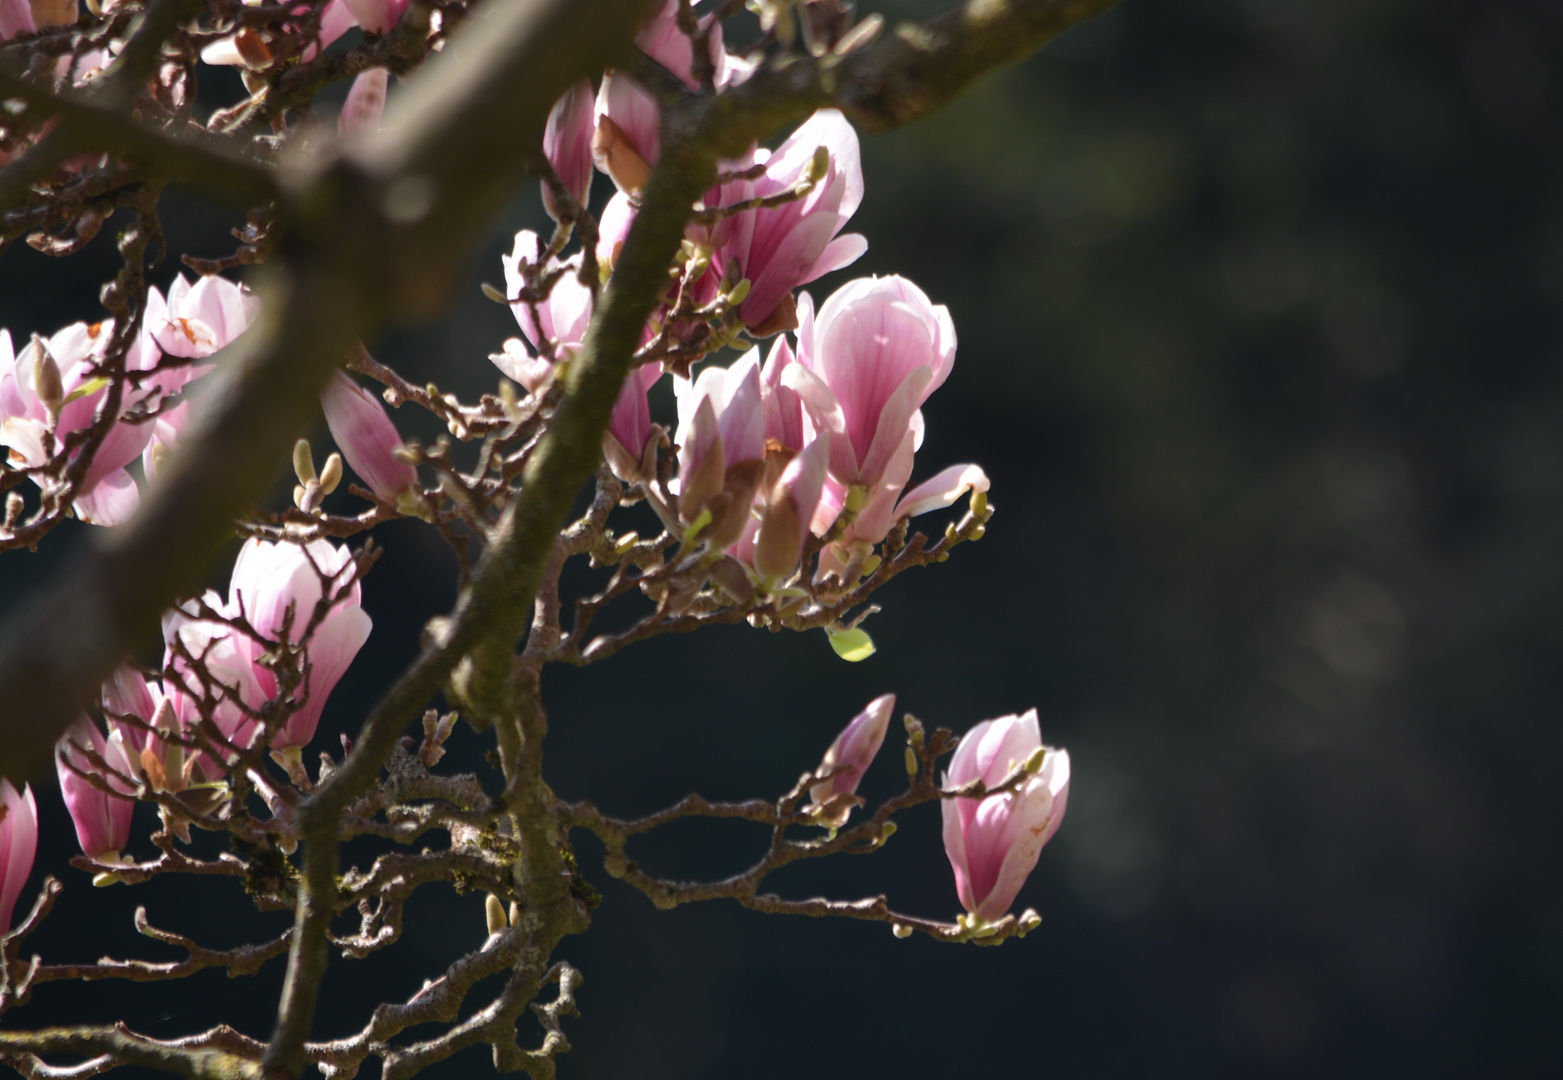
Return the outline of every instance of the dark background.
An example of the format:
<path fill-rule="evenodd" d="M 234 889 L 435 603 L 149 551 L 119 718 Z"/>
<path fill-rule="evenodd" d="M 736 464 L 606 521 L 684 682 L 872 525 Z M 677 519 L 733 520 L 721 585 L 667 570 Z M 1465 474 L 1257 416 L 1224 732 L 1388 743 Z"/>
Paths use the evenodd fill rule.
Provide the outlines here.
<path fill-rule="evenodd" d="M 1065 1077 L 1557 1076 L 1563 958 L 1558 781 L 1563 673 L 1563 408 L 1556 309 L 1563 282 L 1558 51 L 1563 5 L 1555 0 L 1131 0 L 920 125 L 864 144 L 867 199 L 854 223 L 872 246 L 852 273 L 904 273 L 951 309 L 962 341 L 953 377 L 931 402 L 917 477 L 965 460 L 989 470 L 997 513 L 985 540 L 882 591 L 875 657 L 855 667 L 835 659 L 823 638 L 731 629 L 639 645 L 607 667 L 551 673 L 549 775 L 559 792 L 625 815 L 653 810 L 694 789 L 713 797 L 771 796 L 786 786 L 870 697 L 894 689 L 904 709 L 954 729 L 1035 704 L 1049 742 L 1069 747 L 1076 772 L 1067 820 L 1016 904 L 1044 912 L 1041 930 L 995 951 L 895 940 L 884 926 L 762 917 L 725 904 L 663 912 L 601 873 L 595 841 L 579 837 L 583 865 L 606 895 L 590 933 L 559 950 L 587 975 L 561 1076 L 583 1078 L 1003 1075 Z M 365 589 L 376 635 L 331 700 L 317 745 L 330 748 L 411 654 L 420 622 L 450 602 L 450 561 L 417 525 L 378 533 L 388 552 Z M 161 1036 L 227 1022 L 264 1037 L 283 964 L 253 980 L 44 988 L 7 1026 L 121 1018 Z M 434 887 L 420 895 L 400 946 L 331 972 L 318 1034 L 356 1031 L 375 1000 L 407 994 L 483 937 L 481 898 Z M 889 894 L 898 909 L 948 919 L 958 908 L 933 808 L 923 807 L 876 858 L 790 869 L 772 882 L 785 896 Z M 517 226 L 540 218 L 529 186 L 479 258 L 453 318 L 377 345 L 408 374 L 472 393 L 494 385 L 485 357 L 515 325 L 477 293 Z M 62 875 L 69 888 L 35 945 L 50 959 L 165 952 L 128 931 L 132 896 L 87 887 L 52 776 L 35 778 L 46 837 L 39 868 Z M 115 265 L 106 239 L 67 264 L 17 249 L 0 262 L 0 322 L 19 336 L 93 314 L 93 288 Z M 138 889 L 153 921 L 220 945 L 253 940 L 287 920 L 255 917 L 232 884 L 197 881 Z M 719 874 L 746 864 L 764 839 L 737 826 L 677 830 L 644 846 L 644 863 L 669 874 Z M 3 561 L 0 601 L 9 606 L 81 536 L 79 528 Z M 222 252 L 219 216 L 171 201 L 167 216 L 176 251 Z M 894 742 L 863 785 L 872 797 L 900 786 Z M 489 1064 L 470 1050 L 437 1075 L 483 1075 Z M 462 728 L 454 763 L 476 765 L 481 740 Z"/>

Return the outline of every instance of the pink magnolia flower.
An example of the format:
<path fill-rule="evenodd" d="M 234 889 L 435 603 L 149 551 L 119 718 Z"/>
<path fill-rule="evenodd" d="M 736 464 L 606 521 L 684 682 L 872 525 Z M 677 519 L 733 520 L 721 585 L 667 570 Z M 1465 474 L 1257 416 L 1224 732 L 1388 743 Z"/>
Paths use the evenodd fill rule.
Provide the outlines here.
<path fill-rule="evenodd" d="M 395 27 L 409 6 L 410 0 L 343 0 L 352 17 L 363 30 L 372 34 L 385 34 Z"/>
<path fill-rule="evenodd" d="M 83 715 L 68 729 L 56 747 L 56 765 L 63 797 L 73 822 L 79 843 L 84 854 L 99 862 L 117 862 L 128 841 L 134 807 L 133 788 L 126 779 L 138 775 L 121 735 L 117 730 L 107 737 Z M 115 794 L 102 790 L 81 774 L 99 777 Z M 93 751 L 107 767 L 106 771 L 87 757 L 83 749 Z"/>
<path fill-rule="evenodd" d="M 767 589 L 789 579 L 798 568 L 812 519 L 820 501 L 829 453 L 829 433 L 821 433 L 801 452 L 795 454 L 785 449 L 773 450 L 768 445 L 766 455 L 767 479 L 763 482 L 754 510 L 742 536 L 731 552 Z"/>
<path fill-rule="evenodd" d="M 592 291 L 579 281 L 579 261 L 572 259 L 563 263 L 551 262 L 541 270 L 545 278 L 563 269 L 564 273 L 555 280 L 546 298 L 534 304 L 518 299 L 509 304 L 526 340 L 539 354 L 533 356 L 517 341 L 514 347 L 507 341 L 506 352 L 490 356 L 503 373 L 534 392 L 545 382 L 551 366 L 542 346 L 545 341 L 551 343 L 555 359 L 562 360 L 572 357 L 579 351 L 590 323 L 593 307 Z M 512 253 L 501 259 L 505 275 L 507 297 L 519 297 L 527 285 L 523 267 L 537 262 L 547 249 L 542 240 L 533 230 L 522 230 L 516 234 Z"/>
<path fill-rule="evenodd" d="M 245 287 L 216 275 L 201 276 L 193 285 L 182 273 L 173 282 L 166 297 L 155 287 L 150 290 L 143 325 L 148 359 L 136 367 L 146 371 L 158 363 L 157 351 L 178 359 L 203 359 L 224 348 L 246 330 L 260 310 L 260 300 Z M 151 435 L 142 455 L 144 473 L 151 482 L 168 456 L 173 452 L 191 417 L 188 402 L 181 402 L 145 426 Z M 152 404 L 183 389 L 190 382 L 210 370 L 211 365 L 164 363 L 140 397 Z"/>
<path fill-rule="evenodd" d="M 550 112 L 543 138 L 544 154 L 564 186 L 581 206 L 587 206 L 593 174 L 592 142 L 594 127 L 594 100 L 590 82 L 582 79 L 563 95 Z M 542 185 L 543 200 L 548 213 L 557 221 L 560 215 L 549 187 L 546 183 Z"/>
<path fill-rule="evenodd" d="M 245 287 L 217 275 L 204 275 L 193 283 L 181 273 L 173 282 L 165 298 L 156 288 L 150 290 L 144 324 L 160 349 L 173 356 L 184 358 L 206 358 L 229 344 L 246 330 L 260 310 L 261 301 Z M 185 381 L 202 371 L 198 368 Z"/>
<path fill-rule="evenodd" d="M 46 340 L 35 338 L 18 355 L 14 353 L 9 333 L 0 329 L 0 444 L 9 447 L 12 462 L 29 467 L 41 466 L 63 449 L 67 435 L 93 425 L 106 395 L 106 381 L 98 381 L 93 372 L 112 335 L 112 324 L 75 323 Z M 88 523 L 109 526 L 125 521 L 139 504 L 139 493 L 124 466 L 140 454 L 152 435 L 150 425 L 115 423 L 96 451 L 73 503 L 77 516 Z"/>
<path fill-rule="evenodd" d="M 419 482 L 415 468 L 395 455 L 405 445 L 379 399 L 341 370 L 334 372 L 321 394 L 322 407 L 331 433 L 350 467 L 380 499 L 395 504 L 402 494 Z"/>
<path fill-rule="evenodd" d="M 657 364 L 647 364 L 633 369 L 626 378 L 617 397 L 604 438 L 604 453 L 610 467 L 621 480 L 632 483 L 649 479 L 654 473 L 654 456 L 649 456 L 655 443 L 656 429 L 651 421 L 647 393 L 663 373 Z"/>
<path fill-rule="evenodd" d="M 797 392 L 784 384 L 783 377 L 786 368 L 797 361 L 785 335 L 777 335 L 761 373 L 762 403 L 766 438 L 789 450 L 801 450 L 806 438 L 802 404 Z"/>
<path fill-rule="evenodd" d="M 272 739 L 272 747 L 279 751 L 306 745 L 313 736 L 326 700 L 368 637 L 373 623 L 361 607 L 361 592 L 350 550 L 320 539 L 304 546 L 251 539 L 241 548 L 230 582 L 229 614 L 242 613 L 252 628 L 269 641 L 281 641 L 285 631 L 292 642 L 299 642 L 306 633 L 322 597 L 340 597 L 304 641 L 306 674 L 294 697 L 303 702 Z M 275 673 L 259 662 L 267 650 L 266 644 L 242 637 L 236 647 L 250 659 L 253 680 L 262 702 L 276 699 L 278 687 Z M 322 580 L 330 582 L 331 594 L 323 594 Z"/>
<path fill-rule="evenodd" d="M 1005 914 L 1063 819 L 1068 797 L 1070 769 L 1067 751 L 1047 748 L 1039 769 L 1014 791 L 979 798 L 942 799 L 944 846 L 955 876 L 958 895 L 964 907 L 980 922 L 994 922 Z M 946 787 L 957 788 L 978 779 L 991 787 L 1000 783 L 1016 768 L 1026 763 L 1042 746 L 1037 713 L 1034 708 L 1021 715 L 1010 715 L 979 723 L 960 741 L 945 779 Z"/>
<path fill-rule="evenodd" d="M 862 778 L 883 744 L 896 698 L 894 694 L 885 694 L 871 701 L 842 731 L 827 750 L 819 769 L 820 774 L 845 765 L 844 770 L 810 788 L 811 803 L 820 808 L 820 820 L 825 824 L 838 828 L 845 823 L 853 806 L 862 804 L 854 794 Z"/>
<path fill-rule="evenodd" d="M 36 29 L 28 0 L 0 0 L 0 40 L 8 40 L 20 33 L 34 33 Z"/>
<path fill-rule="evenodd" d="M 660 155 L 660 110 L 653 95 L 628 75 L 610 70 L 603 77 L 596 100 L 592 152 L 597 167 L 612 178 L 621 192 L 639 190 Z M 677 0 L 670 0 L 649 20 L 636 39 L 636 46 L 694 90 L 699 84 L 693 73 L 693 41 L 677 27 Z M 745 79 L 752 69 L 747 63 L 725 53 L 720 22 L 711 26 L 712 15 L 699 20 L 701 28 L 710 27 L 707 42 L 715 87 L 719 92 Z"/>
<path fill-rule="evenodd" d="M 905 442 L 920 442 L 918 408 L 950 374 L 956 346 L 954 326 L 946 307 L 932 304 L 916 285 L 899 276 L 853 280 L 831 296 L 814 319 L 805 298 L 799 303 L 798 362 L 783 371 L 783 384 L 797 391 L 814 429 L 832 431 L 830 474 L 842 484 L 873 489 Z"/>
<path fill-rule="evenodd" d="M 680 514 L 691 525 L 708 508 L 713 515 L 706 538 L 714 547 L 727 547 L 743 533 L 748 507 L 762 470 L 765 455 L 763 414 L 761 410 L 758 349 L 752 349 L 728 369 L 708 365 L 693 382 L 675 381 L 679 420 L 676 438 L 679 445 L 679 482 Z"/>
<path fill-rule="evenodd" d="M 159 695 L 155 695 L 143 674 L 128 664 L 121 664 L 101 687 L 101 702 L 109 718 L 110 729 L 120 731 L 127 747 L 137 755 L 147 742 L 150 733 L 132 724 L 121 721 L 116 717 L 133 717 L 149 725 L 153 723 Z"/>
<path fill-rule="evenodd" d="M 8 779 L 0 778 L 0 863 L 0 937 L 10 931 L 16 903 L 31 871 L 36 854 L 38 828 L 36 803 L 29 784 L 19 793 Z"/>
<path fill-rule="evenodd" d="M 344 135 L 377 130 L 382 118 L 388 94 L 389 70 L 383 67 L 370 67 L 356 76 L 342 107 L 338 120 L 339 133 Z"/>
<path fill-rule="evenodd" d="M 233 35 L 218 40 L 201 49 L 200 60 L 215 66 L 236 66 L 259 70 L 269 65 L 275 54 L 262 35 L 247 27 Z M 355 25 L 355 13 L 347 0 L 330 0 L 321 11 L 317 40 L 312 40 L 299 55 L 300 62 L 308 63 Z M 380 19 L 379 9 L 399 5 L 403 11 L 410 0 L 354 0 L 363 7 L 371 19 Z M 308 13 L 309 7 L 302 5 L 294 10 L 301 17 Z M 387 27 L 393 26 L 400 16 L 399 10 Z"/>
<path fill-rule="evenodd" d="M 772 207 L 750 210 L 734 215 L 731 233 L 723 248 L 723 258 L 738 265 L 738 276 L 750 280 L 750 291 L 739 307 L 739 317 L 751 328 L 766 328 L 780 304 L 794 289 L 857 260 L 867 249 L 866 239 L 859 234 L 837 235 L 861 203 L 864 188 L 858 140 L 854 129 L 838 110 L 819 110 L 772 153 L 757 151 L 754 159 L 765 164 L 765 174 L 748 185 L 749 191 L 722 194 L 722 206 L 747 198 L 769 198 L 799 187 L 816 167 L 815 155 L 822 147 L 827 155 L 824 173 L 816 179 L 808 195 Z"/>

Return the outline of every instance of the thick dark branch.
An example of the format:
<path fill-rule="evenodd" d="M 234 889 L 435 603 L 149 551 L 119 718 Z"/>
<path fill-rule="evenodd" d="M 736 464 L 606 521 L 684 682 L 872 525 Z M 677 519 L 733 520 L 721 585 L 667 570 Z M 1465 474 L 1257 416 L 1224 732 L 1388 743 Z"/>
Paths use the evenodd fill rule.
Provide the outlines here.
<path fill-rule="evenodd" d="M 210 196 L 246 208 L 278 197 L 280 187 L 270 168 L 232 154 L 216 145 L 201 145 L 168 136 L 126 116 L 122 108 L 75 93 L 56 94 L 0 70 L 0 97 L 21 99 L 43 114 L 58 115 L 61 126 L 39 145 L 0 171 L 0 210 L 21 203 L 37 169 L 33 156 L 41 154 L 53 161 L 90 149 L 107 151 L 158 174 L 160 179 L 178 180 Z"/>

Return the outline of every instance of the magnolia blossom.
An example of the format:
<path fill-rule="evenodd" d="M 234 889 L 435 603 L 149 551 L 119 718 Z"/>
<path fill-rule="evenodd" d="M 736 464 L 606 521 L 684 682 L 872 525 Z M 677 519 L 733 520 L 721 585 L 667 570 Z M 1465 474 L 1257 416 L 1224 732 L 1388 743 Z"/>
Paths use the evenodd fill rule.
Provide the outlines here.
<path fill-rule="evenodd" d="M 320 50 L 328 47 L 355 25 L 358 8 L 376 26 L 393 27 L 411 0 L 329 0 L 320 12 L 317 40 L 312 40 L 299 55 L 300 62 L 307 62 L 315 58 Z M 218 40 L 201 49 L 200 60 L 215 66 L 235 66 L 255 70 L 267 67 L 274 59 L 274 52 L 263 36 L 251 29 L 245 28 L 233 35 Z M 383 32 L 365 24 L 363 29 L 373 32 Z"/>
<path fill-rule="evenodd" d="M 546 124 L 543 139 L 544 154 L 565 188 L 581 206 L 587 205 L 593 173 L 592 143 L 594 126 L 594 103 L 591 85 L 588 80 L 581 80 L 565 93 L 553 107 Z M 548 213 L 557 221 L 561 216 L 548 183 L 543 183 L 542 196 Z"/>
<path fill-rule="evenodd" d="M 867 240 L 859 234 L 837 235 L 861 203 L 864 187 L 857 134 L 837 109 L 819 110 L 772 153 L 756 150 L 753 161 L 766 165 L 761 178 L 722 189 L 719 206 L 757 198 L 771 198 L 807 185 L 808 193 L 775 206 L 746 210 L 732 216 L 731 229 L 721 249 L 721 258 L 737 268 L 727 270 L 729 276 L 749 279 L 751 288 L 737 310 L 742 321 L 757 333 L 792 328 L 792 321 L 773 319 L 782 303 L 794 289 L 857 260 L 867 249 Z"/>
<path fill-rule="evenodd" d="M 8 447 L 12 462 L 27 467 L 41 467 L 63 450 L 68 434 L 93 426 L 107 393 L 107 382 L 93 375 L 112 335 L 112 324 L 75 323 L 46 340 L 35 338 L 18 354 L 14 353 L 9 332 L 0 329 L 0 443 Z M 73 506 L 78 517 L 92 524 L 114 525 L 126 519 L 139 506 L 139 492 L 124 467 L 144 450 L 152 434 L 151 425 L 115 423 L 99 446 L 78 489 Z"/>
<path fill-rule="evenodd" d="M 679 511 L 685 523 L 693 528 L 707 510 L 711 517 L 697 532 L 713 547 L 726 547 L 741 537 L 748 517 L 748 509 L 763 469 L 765 454 L 763 414 L 761 410 L 758 349 L 752 349 L 728 370 L 708 365 L 694 382 L 675 382 L 680 422 L 676 437 L 679 447 Z"/>
<path fill-rule="evenodd" d="M 16 903 L 31 871 L 36 853 L 38 829 L 36 803 L 29 784 L 19 793 L 8 779 L 0 778 L 0 936 L 10 930 Z"/>
<path fill-rule="evenodd" d="M 172 284 L 166 297 L 155 287 L 149 290 L 143 326 L 147 336 L 164 355 L 185 359 L 203 359 L 226 347 L 248 328 L 260 310 L 261 300 L 243 286 L 216 275 L 205 275 L 193 283 L 181 273 Z M 149 481 L 155 478 L 167 456 L 173 451 L 191 416 L 188 404 L 183 402 L 162 412 L 148 425 L 150 438 L 143 454 L 143 467 Z M 210 370 L 210 365 L 169 365 L 152 379 L 145 397 L 152 398 L 155 392 L 167 397 L 178 392 L 191 381 Z"/>
<path fill-rule="evenodd" d="M 741 537 L 730 553 L 752 572 L 752 577 L 768 589 L 791 577 L 800 564 L 804 544 L 810 532 L 810 523 L 820 503 L 829 451 L 829 433 L 822 433 L 800 452 L 794 453 L 768 440 L 765 459 L 765 471 L 750 518 Z"/>
<path fill-rule="evenodd" d="M 251 539 L 242 547 L 232 573 L 228 614 L 243 614 L 250 626 L 268 641 L 304 641 L 306 672 L 293 698 L 301 703 L 272 739 L 273 749 L 285 750 L 306 745 L 313 735 L 326 700 L 368 637 L 373 623 L 361 607 L 361 592 L 350 550 L 320 539 L 304 546 Z M 260 662 L 270 646 L 243 636 L 237 642 L 238 651 L 249 658 L 254 688 L 259 690 L 259 702 L 276 699 L 278 688 L 275 672 Z M 323 597 L 336 601 L 310 633 L 310 624 Z M 330 582 L 331 594 L 323 594 L 322 581 Z"/>
<path fill-rule="evenodd" d="M 660 110 L 652 94 L 626 74 L 610 70 L 604 74 L 595 103 L 595 128 L 592 141 L 593 157 L 598 168 L 611 177 L 621 192 L 639 190 L 660 156 Z M 693 72 L 694 43 L 677 25 L 678 0 L 668 0 L 638 34 L 635 43 L 645 53 L 683 81 L 692 90 L 700 86 Z M 708 14 L 698 25 L 707 35 L 708 56 L 714 85 L 719 92 L 746 79 L 753 69 L 747 62 L 727 54 L 723 44 L 721 24 Z"/>
<path fill-rule="evenodd" d="M 356 23 L 367 33 L 385 34 L 395 27 L 409 6 L 410 0 L 343 0 Z"/>
<path fill-rule="evenodd" d="M 842 731 L 827 750 L 816 774 L 824 774 L 842 768 L 828 779 L 810 787 L 811 802 L 820 808 L 819 819 L 825 824 L 838 828 L 845 823 L 853 806 L 862 804 L 855 794 L 859 783 L 882 746 L 896 699 L 895 694 L 885 694 L 871 701 Z"/>
<path fill-rule="evenodd" d="M 503 373 L 535 393 L 547 379 L 551 368 L 544 343 L 550 344 L 555 360 L 567 360 L 579 351 L 590 323 L 593 307 L 592 291 L 579 281 L 579 261 L 574 259 L 562 263 L 551 261 L 541 268 L 541 278 L 557 275 L 545 299 L 534 303 L 517 298 L 509 304 L 526 340 L 538 352 L 534 356 L 515 338 L 505 343 L 506 352 L 490 356 Z M 527 286 L 524 268 L 538 261 L 547 248 L 540 236 L 531 230 L 522 230 L 516 234 L 512 252 L 501 259 L 505 276 L 507 297 L 520 297 Z"/>
<path fill-rule="evenodd" d="M 133 791 L 128 779 L 138 774 L 121 733 L 117 729 L 107 737 L 83 715 L 68 729 L 56 747 L 56 765 L 63 797 L 72 820 L 83 853 L 98 862 L 118 862 L 127 843 L 134 808 Z M 84 751 L 91 751 L 107 766 L 106 770 L 90 759 Z M 105 791 L 89 778 L 96 778 L 112 791 Z"/>
<path fill-rule="evenodd" d="M 345 135 L 377 130 L 382 118 L 388 93 L 389 71 L 383 67 L 372 67 L 356 76 L 342 107 L 338 120 L 339 133 Z"/>
<path fill-rule="evenodd" d="M 8 40 L 20 33 L 34 33 L 36 29 L 28 0 L 0 0 L 0 40 Z"/>
<path fill-rule="evenodd" d="M 1037 714 L 1034 708 L 1021 715 L 1009 715 L 980 723 L 963 737 L 951 761 L 944 783 L 953 789 L 977 780 L 994 787 L 1042 751 L 1041 765 L 1015 791 L 979 798 L 942 799 L 944 847 L 954 872 L 959 900 L 977 922 L 993 922 L 1003 917 L 1062 820 L 1066 808 L 1070 775 L 1069 755 L 1062 749 L 1043 748 Z"/>
<path fill-rule="evenodd" d="M 799 303 L 798 363 L 785 368 L 782 383 L 797 392 L 814 429 L 832 431 L 830 474 L 844 485 L 871 488 L 881 480 L 894 455 L 908 442 L 915 448 L 921 424 L 918 408 L 949 376 L 956 348 L 955 329 L 946 307 L 932 304 L 918 286 L 899 276 L 859 279 L 843 286 L 827 300 L 814 319 L 805 299 Z"/>
<path fill-rule="evenodd" d="M 379 399 L 340 370 L 334 373 L 321 393 L 321 402 L 330 432 L 350 466 L 379 499 L 395 504 L 408 489 L 416 486 L 418 478 L 414 467 L 396 455 L 405 446 Z"/>

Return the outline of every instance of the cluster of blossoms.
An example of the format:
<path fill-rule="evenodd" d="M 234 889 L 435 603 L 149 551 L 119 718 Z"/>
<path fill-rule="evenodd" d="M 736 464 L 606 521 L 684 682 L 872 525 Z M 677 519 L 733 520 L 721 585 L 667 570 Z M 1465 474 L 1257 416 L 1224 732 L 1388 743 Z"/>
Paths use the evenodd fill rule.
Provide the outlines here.
<path fill-rule="evenodd" d="M 226 600 L 213 592 L 165 615 L 163 679 L 149 680 L 135 668 L 123 666 L 102 689 L 102 711 L 109 721 L 107 734 L 83 714 L 56 747 L 56 764 L 62 791 L 84 855 L 107 867 L 122 862 L 138 780 L 157 792 L 187 793 L 204 811 L 225 813 L 226 776 L 236 768 L 245 770 L 258 792 L 269 794 L 268 780 L 254 766 L 253 751 L 265 746 L 293 777 L 302 776 L 301 749 L 313 738 L 325 701 L 369 636 L 372 620 L 362 611 L 358 569 L 349 551 L 322 540 L 303 545 L 249 540 L 238 554 Z M 186 836 L 189 825 L 166 815 L 165 821 Z"/>
<path fill-rule="evenodd" d="M 804 286 L 859 259 L 867 241 L 843 230 L 865 194 L 857 135 L 839 111 L 821 109 L 780 144 L 727 161 L 686 227 L 680 260 L 645 326 L 602 442 L 615 483 L 656 511 L 678 560 L 654 591 L 662 614 L 681 616 L 710 585 L 734 602 L 764 604 L 771 620 L 842 601 L 880 568 L 902 521 L 971 496 L 980 538 L 990 481 L 976 464 L 952 465 L 911 486 L 924 431 L 923 405 L 952 373 L 957 341 L 951 313 L 902 276 L 859 278 L 838 287 L 818 308 Z M 280 817 L 288 810 L 265 771 L 267 750 L 301 789 L 311 783 L 302 761 L 326 700 L 370 634 L 358 580 L 366 565 L 310 527 L 327 518 L 321 504 L 351 467 L 382 514 L 438 519 L 440 498 L 474 501 L 450 471 L 426 493 L 416 466 L 436 459 L 404 441 L 378 397 L 340 370 L 321 393 L 322 411 L 339 450 L 317 474 L 306 442 L 295 452 L 295 511 L 274 516 L 276 542 L 250 538 L 239 553 L 226 598 L 212 592 L 166 613 L 158 678 L 125 666 L 101 689 L 102 726 L 84 713 L 56 747 L 57 776 L 83 852 L 107 882 L 124 863 L 134 799 L 158 791 L 182 796 L 160 804 L 167 829 L 188 839 L 180 804 L 221 819 L 240 779 Z M 139 455 L 148 482 L 177 443 L 190 411 L 182 393 L 253 320 L 259 302 L 241 286 L 213 274 L 148 292 L 138 328 L 119 336 L 114 323 L 76 324 L 17 349 L 0 329 L 0 443 L 47 494 L 87 444 L 92 460 L 69 488 L 75 515 L 92 524 L 115 526 L 136 510 L 140 492 L 126 467 Z M 571 88 L 551 111 L 542 145 L 551 170 L 542 198 L 560 227 L 551 240 L 523 229 L 503 263 L 505 294 L 521 332 L 491 358 L 502 373 L 528 391 L 542 416 L 586 339 L 601 288 L 611 277 L 662 145 L 658 99 L 626 72 Z M 1043 746 L 1035 710 L 979 723 L 957 745 L 940 792 L 944 846 L 973 933 L 1002 920 L 1065 813 L 1070 773 L 1068 753 Z M 321 8 L 303 6 L 291 35 L 243 29 L 204 48 L 203 61 L 261 71 L 293 55 L 305 62 L 355 24 L 372 36 L 395 30 L 408 0 L 333 0 Z M 837 831 L 862 803 L 856 789 L 885 741 L 895 697 L 873 700 L 834 740 L 808 788 L 813 823 Z M 751 75 L 753 61 L 727 53 L 719 24 L 707 17 L 693 37 L 679 27 L 679 3 L 669 0 L 635 39 L 644 53 L 689 87 L 723 92 Z M 7 928 L 36 849 L 37 813 L 31 790 L 0 780 L 0 930 Z M 338 121 L 345 135 L 378 127 L 389 85 L 385 67 L 358 75 Z M 586 213 L 596 170 L 614 182 L 592 249 L 561 257 L 572 227 Z M 0 0 L 0 38 L 36 28 L 39 1 Z M 662 377 L 672 379 L 677 420 L 654 423 L 649 392 Z M 767 338 L 728 363 L 711 361 L 723 350 Z M 503 385 L 504 421 L 515 424 L 515 388 Z M 922 730 L 908 717 L 914 747 Z"/>
<path fill-rule="evenodd" d="M 139 457 L 149 480 L 176 444 L 189 416 L 188 404 L 176 396 L 211 366 L 199 363 L 242 334 L 256 313 L 259 303 L 246 289 L 217 276 L 204 276 L 193 284 L 181 274 L 165 295 L 152 287 L 139 329 L 120 349 L 127 387 L 113 416 L 103 415 L 110 402 L 109 351 L 116 338 L 114 321 L 71 324 L 46 339 L 36 335 L 18 351 L 8 330 L 0 329 L 0 444 L 8 448 L 11 465 L 28 471 L 40 487 L 48 483 L 46 468 L 62 454 L 74 461 L 90 428 L 109 425 L 74 493 L 74 512 L 88 523 L 110 526 L 124 522 L 140 503 L 139 490 L 125 467 Z"/>

